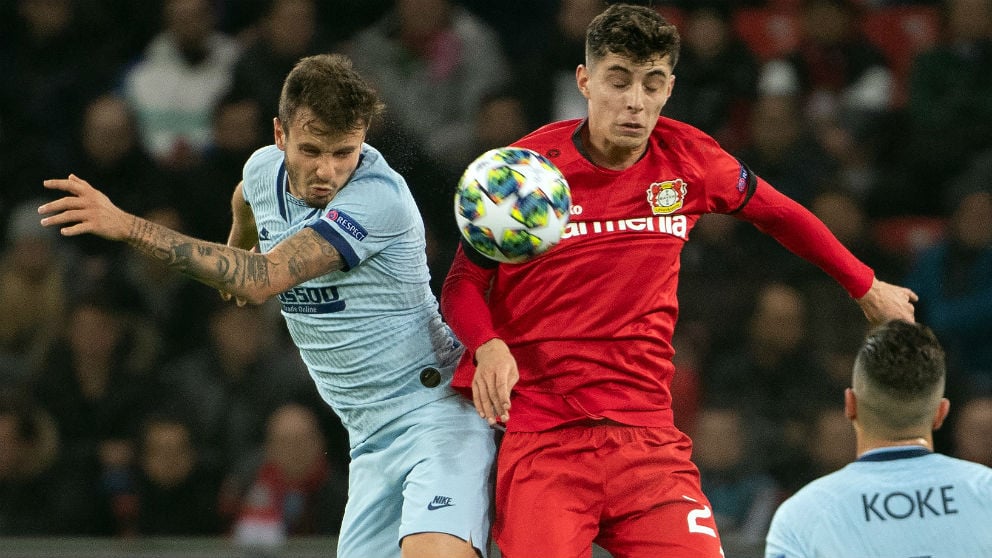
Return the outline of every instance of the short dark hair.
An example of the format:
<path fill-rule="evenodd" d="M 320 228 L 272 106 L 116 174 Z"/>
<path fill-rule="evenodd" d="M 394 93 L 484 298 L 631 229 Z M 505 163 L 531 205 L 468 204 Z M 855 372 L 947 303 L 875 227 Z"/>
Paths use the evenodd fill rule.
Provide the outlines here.
<path fill-rule="evenodd" d="M 673 69 L 678 61 L 681 41 L 677 28 L 666 20 L 659 12 L 649 7 L 627 4 L 614 4 L 595 17 L 589 25 L 586 34 L 586 52 L 587 64 L 605 57 L 609 53 L 620 55 L 637 63 L 644 62 L 654 57 L 669 56 Z"/>
<path fill-rule="evenodd" d="M 923 324 L 911 323 L 901 320 L 893 320 L 872 331 L 866 339 L 857 356 L 857 361 L 870 381 L 879 387 L 898 395 L 914 397 L 930 394 L 943 380 L 946 370 L 944 350 L 932 330 Z"/>
<path fill-rule="evenodd" d="M 384 105 L 377 93 L 353 68 L 350 58 L 340 54 L 321 54 L 300 59 L 284 81 L 279 103 L 279 117 L 287 131 L 290 124 L 302 109 L 309 109 L 318 121 L 320 127 L 331 133 L 347 133 L 367 126 L 384 111 Z"/>
<path fill-rule="evenodd" d="M 853 384 L 859 403 L 859 416 L 877 428 L 892 433 L 929 423 L 944 392 L 946 371 L 945 353 L 934 332 L 925 325 L 894 319 L 871 331 L 857 354 L 854 367 Z M 865 413 L 860 408 L 863 403 Z"/>

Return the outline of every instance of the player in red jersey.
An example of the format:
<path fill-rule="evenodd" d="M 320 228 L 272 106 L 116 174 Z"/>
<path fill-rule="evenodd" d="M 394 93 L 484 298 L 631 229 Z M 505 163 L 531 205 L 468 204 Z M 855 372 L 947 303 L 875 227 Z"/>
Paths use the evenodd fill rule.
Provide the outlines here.
<path fill-rule="evenodd" d="M 499 419 L 507 424 L 498 459 L 495 538 L 506 558 L 587 558 L 593 541 L 618 557 L 719 557 L 722 551 L 709 504 L 701 490 L 696 467 L 690 462 L 691 440 L 674 426 L 669 388 L 674 370 L 671 340 L 677 315 L 676 290 L 680 251 L 697 219 L 704 213 L 727 213 L 749 221 L 797 254 L 824 269 L 858 301 L 871 323 L 898 317 L 913 321 L 915 293 L 875 278 L 872 270 L 853 257 L 808 210 L 776 191 L 699 130 L 659 115 L 672 90 L 680 40 L 676 29 L 650 8 L 614 4 L 590 23 L 586 41 L 586 63 L 576 68 L 577 85 L 588 101 L 588 119 L 549 124 L 515 143 L 549 156 L 571 184 L 573 215 L 561 244 L 540 257 L 524 264 L 500 265 L 460 248 L 443 288 L 441 309 L 466 348 L 454 382 L 471 391 L 478 412 L 492 423 Z"/>

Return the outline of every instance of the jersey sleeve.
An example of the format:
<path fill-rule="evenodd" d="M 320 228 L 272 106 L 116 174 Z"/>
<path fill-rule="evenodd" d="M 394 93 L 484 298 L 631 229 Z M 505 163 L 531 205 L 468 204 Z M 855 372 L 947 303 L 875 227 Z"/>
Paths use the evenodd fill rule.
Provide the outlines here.
<path fill-rule="evenodd" d="M 485 342 L 498 337 L 487 302 L 487 293 L 496 270 L 495 266 L 490 268 L 481 266 L 471 260 L 462 246 L 459 246 L 443 285 L 440 302 L 442 314 L 454 333 L 472 354 Z"/>
<path fill-rule="evenodd" d="M 874 280 L 874 271 L 855 257 L 829 230 L 819 219 L 803 206 L 781 193 L 761 178 L 757 178 L 756 188 L 748 201 L 735 215 L 755 225 L 758 229 L 774 238 L 787 249 L 819 267 L 832 277 L 854 298 L 860 298 L 866 294 Z"/>
<path fill-rule="evenodd" d="M 345 263 L 345 271 L 352 269 L 371 256 L 381 251 L 395 238 L 414 225 L 409 212 L 399 201 L 399 197 L 386 183 L 373 177 L 352 180 L 308 226 L 314 229 L 340 253 Z"/>

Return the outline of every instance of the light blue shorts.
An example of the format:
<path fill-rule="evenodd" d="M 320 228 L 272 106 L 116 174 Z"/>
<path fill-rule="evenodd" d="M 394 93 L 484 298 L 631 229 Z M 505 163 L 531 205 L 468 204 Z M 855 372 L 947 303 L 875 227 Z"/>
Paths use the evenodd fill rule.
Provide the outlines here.
<path fill-rule="evenodd" d="M 407 535 L 428 532 L 446 533 L 471 542 L 483 557 L 487 556 L 491 519 L 492 476 L 496 451 L 495 432 L 476 412 L 471 402 L 458 394 L 431 403 L 397 419 L 352 450 L 349 478 L 349 496 L 337 549 L 338 558 L 400 557 L 400 540 Z"/>

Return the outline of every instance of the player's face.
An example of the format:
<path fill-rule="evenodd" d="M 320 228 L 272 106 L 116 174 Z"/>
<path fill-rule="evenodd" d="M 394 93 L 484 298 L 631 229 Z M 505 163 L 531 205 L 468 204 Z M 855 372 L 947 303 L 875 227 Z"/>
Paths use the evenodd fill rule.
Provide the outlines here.
<path fill-rule="evenodd" d="M 346 184 L 357 167 L 366 131 L 365 127 L 343 133 L 329 133 L 312 115 L 309 110 L 304 109 L 292 120 L 287 131 L 279 119 L 275 118 L 275 143 L 285 154 L 285 161 L 291 193 L 313 208 L 324 208 Z"/>
<path fill-rule="evenodd" d="M 579 89 L 588 101 L 588 122 L 590 139 L 594 147 L 606 151 L 621 150 L 638 151 L 643 150 L 662 110 L 671 94 L 674 80 L 669 56 L 657 57 L 641 63 L 635 63 L 628 59 L 613 53 L 609 54 L 587 66 L 579 66 L 576 76 Z"/>

